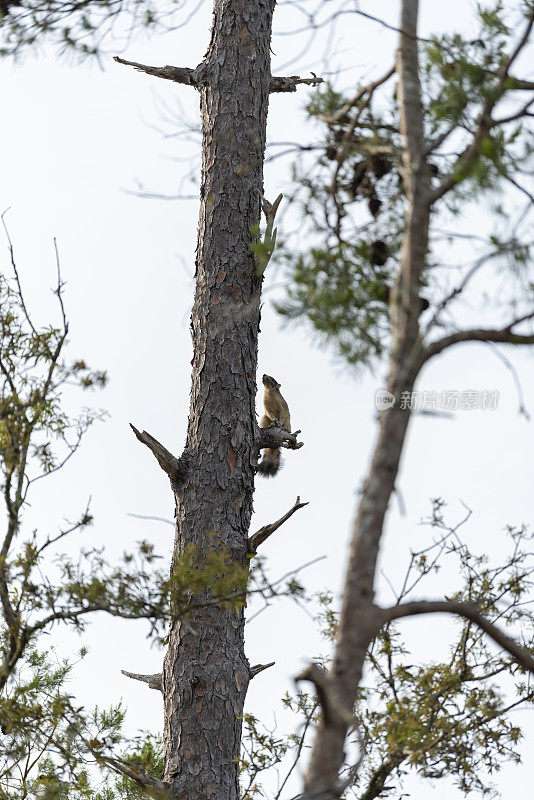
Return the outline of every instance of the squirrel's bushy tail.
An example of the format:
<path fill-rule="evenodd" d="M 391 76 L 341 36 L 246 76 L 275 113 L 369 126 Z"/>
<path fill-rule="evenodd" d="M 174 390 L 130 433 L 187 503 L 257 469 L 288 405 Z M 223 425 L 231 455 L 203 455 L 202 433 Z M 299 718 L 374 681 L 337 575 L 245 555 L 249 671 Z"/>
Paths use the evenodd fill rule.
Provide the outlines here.
<path fill-rule="evenodd" d="M 272 477 L 276 475 L 280 469 L 281 465 L 281 456 L 279 448 L 266 448 L 262 459 L 258 465 L 257 469 L 259 473 L 265 477 Z"/>

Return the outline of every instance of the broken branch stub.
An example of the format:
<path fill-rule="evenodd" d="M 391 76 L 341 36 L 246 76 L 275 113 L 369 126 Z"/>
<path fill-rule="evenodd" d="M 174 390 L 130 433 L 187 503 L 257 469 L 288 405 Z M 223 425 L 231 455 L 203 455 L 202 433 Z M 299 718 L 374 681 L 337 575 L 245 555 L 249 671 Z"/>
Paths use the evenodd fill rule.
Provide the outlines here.
<path fill-rule="evenodd" d="M 181 487 L 189 475 L 190 469 L 190 457 L 186 450 L 179 459 L 177 458 L 169 451 L 155 438 L 145 431 L 140 432 L 131 422 L 130 425 L 137 439 L 148 447 L 155 457 L 163 471 L 168 475 L 172 487 L 175 492 Z"/>

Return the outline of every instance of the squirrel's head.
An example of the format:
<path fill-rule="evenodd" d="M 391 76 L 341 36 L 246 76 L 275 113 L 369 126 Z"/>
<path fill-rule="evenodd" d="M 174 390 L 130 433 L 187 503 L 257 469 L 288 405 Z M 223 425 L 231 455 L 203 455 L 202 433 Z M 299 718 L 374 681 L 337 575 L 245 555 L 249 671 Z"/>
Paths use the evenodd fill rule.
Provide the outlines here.
<path fill-rule="evenodd" d="M 267 388 L 273 388 L 277 389 L 280 388 L 281 384 L 277 382 L 274 378 L 268 375 L 264 374 L 262 378 L 263 385 Z"/>

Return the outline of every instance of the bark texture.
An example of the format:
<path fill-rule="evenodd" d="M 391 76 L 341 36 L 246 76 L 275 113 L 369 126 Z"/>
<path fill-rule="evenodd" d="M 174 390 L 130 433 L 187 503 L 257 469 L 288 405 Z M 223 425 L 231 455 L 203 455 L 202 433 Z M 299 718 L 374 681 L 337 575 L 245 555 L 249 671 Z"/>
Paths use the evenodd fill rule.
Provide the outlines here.
<path fill-rule="evenodd" d="M 247 540 L 252 508 L 255 440 L 258 436 L 255 412 L 257 345 L 260 310 L 261 277 L 257 277 L 251 246 L 251 229 L 259 224 L 268 101 L 271 80 L 269 51 L 274 0 L 215 0 L 211 41 L 204 61 L 195 71 L 200 89 L 203 148 L 200 220 L 198 235 L 196 293 L 192 316 L 194 353 L 190 414 L 186 448 L 191 469 L 185 484 L 176 491 L 177 507 L 175 555 L 192 542 L 201 554 L 214 546 L 226 549 L 237 563 L 247 563 Z M 172 622 L 163 674 L 165 726 L 165 780 L 172 796 L 186 800 L 235 800 L 239 797 L 237 760 L 240 753 L 241 717 L 250 674 L 244 651 L 243 612 L 233 613 L 215 605 L 196 611 L 183 622 Z"/>
<path fill-rule="evenodd" d="M 351 726 L 352 711 L 368 647 L 382 623 L 379 610 L 374 604 L 374 579 L 384 521 L 397 476 L 411 412 L 396 405 L 381 415 L 378 439 L 369 473 L 363 489 L 353 529 L 337 642 L 330 678 L 330 685 L 342 707 L 340 714 L 333 703 L 323 709 L 305 783 L 305 797 L 335 798 L 339 793 L 338 776 L 345 758 L 344 743 Z M 418 0 L 404 0 L 402 5 L 400 42 L 397 65 L 398 91 L 403 149 L 402 167 L 407 197 L 407 206 L 400 269 L 393 300 L 392 317 L 392 348 L 387 389 L 399 400 L 404 392 L 411 392 L 419 369 L 421 346 L 418 321 L 420 304 L 412 301 L 418 294 L 427 251 L 430 183 L 423 142 L 423 120 L 418 72 L 417 38 L 416 40 Z"/>

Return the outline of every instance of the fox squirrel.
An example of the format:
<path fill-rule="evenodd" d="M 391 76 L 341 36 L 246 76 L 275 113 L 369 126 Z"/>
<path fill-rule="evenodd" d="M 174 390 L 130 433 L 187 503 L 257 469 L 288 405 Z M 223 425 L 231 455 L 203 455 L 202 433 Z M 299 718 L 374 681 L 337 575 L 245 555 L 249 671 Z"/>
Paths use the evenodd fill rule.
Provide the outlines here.
<path fill-rule="evenodd" d="M 283 429 L 289 432 L 291 431 L 290 422 L 290 414 L 288 406 L 280 391 L 280 384 L 271 376 L 263 374 L 262 381 L 265 388 L 264 397 L 264 408 L 265 412 L 260 421 L 260 428 L 267 428 L 273 425 L 277 425 Z M 279 448 L 266 448 L 262 459 L 258 466 L 258 472 L 266 477 L 271 477 L 277 474 L 281 466 L 281 457 Z"/>

